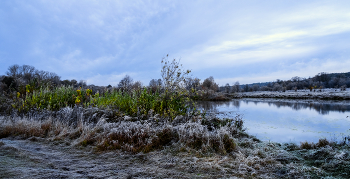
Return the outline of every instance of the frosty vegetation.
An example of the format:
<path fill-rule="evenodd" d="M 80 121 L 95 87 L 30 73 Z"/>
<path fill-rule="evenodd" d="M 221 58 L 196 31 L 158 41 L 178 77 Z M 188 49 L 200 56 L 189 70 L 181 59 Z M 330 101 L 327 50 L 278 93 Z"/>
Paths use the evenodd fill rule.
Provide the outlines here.
<path fill-rule="evenodd" d="M 243 121 L 239 115 L 234 119 L 221 120 L 214 118 L 208 118 L 204 119 L 200 116 L 194 117 L 190 120 L 185 120 L 181 117 L 177 117 L 172 121 L 150 112 L 146 120 L 128 116 L 120 117 L 113 116 L 115 111 L 108 109 L 90 108 L 76 107 L 64 107 L 57 111 L 44 110 L 40 112 L 34 111 L 22 116 L 13 115 L 0 117 L 0 138 L 16 137 L 16 139 L 45 140 L 55 143 L 69 144 L 73 147 L 90 147 L 97 152 L 122 150 L 133 154 L 144 153 L 156 158 L 150 160 L 167 157 L 166 163 L 161 162 L 156 165 L 175 169 L 179 171 L 203 175 L 209 177 L 228 177 L 233 176 L 240 177 L 281 178 L 334 176 L 346 178 L 350 170 L 350 161 L 349 142 L 346 138 L 343 142 L 332 142 L 322 138 L 317 144 L 304 142 L 300 146 L 292 143 L 281 144 L 270 142 L 262 142 L 244 132 Z"/>
<path fill-rule="evenodd" d="M 349 138 L 337 142 L 321 139 L 317 144 L 305 142 L 300 145 L 291 143 L 281 144 L 270 142 L 263 142 L 245 132 L 243 117 L 239 115 L 232 119 L 220 119 L 197 111 L 193 99 L 207 99 L 220 100 L 221 96 L 215 95 L 219 88 L 212 77 L 206 78 L 202 84 L 199 79 L 189 77 L 190 71 L 182 69 L 178 61 L 165 57 L 162 62 L 163 66 L 161 73 L 162 79 L 153 79 L 146 88 L 138 81 L 134 82 L 130 76 L 125 76 L 116 87 L 100 87 L 92 85 L 86 85 L 85 81 L 67 80 L 61 80 L 56 74 L 37 70 L 33 67 L 25 65 L 21 66 L 15 65 L 11 66 L 5 76 L 1 77 L 0 92 L 1 90 L 0 117 L 0 138 L 17 139 L 43 139 L 47 141 L 69 144 L 74 150 L 80 147 L 91 148 L 94 152 L 123 151 L 134 155 L 142 153 L 152 156 L 153 160 L 166 157 L 169 159 L 165 164 L 159 159 L 157 166 L 164 168 L 173 168 L 177 171 L 182 171 L 195 174 L 188 178 L 199 177 L 194 173 L 202 173 L 203 178 L 231 177 L 288 178 L 307 178 L 333 176 L 340 177 L 348 177 L 350 170 Z M 6 144 L 0 141 L 0 148 L 5 150 Z M 233 85 L 239 89 L 239 83 Z"/>

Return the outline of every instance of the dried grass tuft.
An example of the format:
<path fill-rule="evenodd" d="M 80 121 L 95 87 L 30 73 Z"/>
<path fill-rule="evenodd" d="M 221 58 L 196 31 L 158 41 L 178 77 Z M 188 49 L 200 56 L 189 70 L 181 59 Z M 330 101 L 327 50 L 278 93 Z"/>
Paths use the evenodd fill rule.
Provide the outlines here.
<path fill-rule="evenodd" d="M 316 147 L 317 146 L 313 143 L 308 143 L 306 140 L 305 142 L 301 142 L 300 148 L 303 149 L 315 149 Z"/>
<path fill-rule="evenodd" d="M 330 144 L 330 142 L 325 138 L 323 139 L 319 139 L 319 142 L 315 145 L 318 147 L 324 147 Z"/>

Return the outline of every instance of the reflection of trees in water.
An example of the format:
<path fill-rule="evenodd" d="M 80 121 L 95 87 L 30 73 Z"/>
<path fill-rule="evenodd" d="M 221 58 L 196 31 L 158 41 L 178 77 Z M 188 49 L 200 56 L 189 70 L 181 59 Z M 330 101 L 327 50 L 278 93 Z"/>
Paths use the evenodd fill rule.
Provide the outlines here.
<path fill-rule="evenodd" d="M 266 103 L 270 106 L 273 105 L 277 107 L 277 108 L 284 107 L 289 107 L 293 109 L 293 110 L 308 109 L 312 109 L 323 115 L 327 114 L 331 111 L 341 112 L 345 112 L 350 111 L 350 105 L 339 104 L 323 103 L 303 102 L 280 101 L 268 101 L 270 102 L 262 101 L 254 101 L 246 100 L 247 104 L 250 102 L 253 102 L 254 104 L 261 103 Z"/>
<path fill-rule="evenodd" d="M 217 113 L 220 111 L 217 108 L 221 106 L 226 106 L 228 108 L 232 105 L 237 108 L 241 107 L 240 106 L 240 102 L 242 102 L 238 100 L 234 100 L 232 101 L 200 101 L 196 102 L 197 108 L 201 110 L 206 110 L 208 112 L 213 113 Z"/>
<path fill-rule="evenodd" d="M 219 106 L 221 105 L 210 101 L 204 101 L 206 102 L 199 101 L 201 102 L 196 102 L 196 105 L 198 109 L 202 111 L 203 110 L 205 110 L 209 112 L 217 112 L 219 111 L 215 108 L 218 106 Z"/>
<path fill-rule="evenodd" d="M 218 108 L 224 106 L 228 107 L 233 106 L 238 109 L 239 109 L 241 102 L 243 102 L 248 105 L 250 103 L 255 103 L 253 104 L 257 105 L 260 103 L 266 103 L 270 106 L 276 106 L 277 108 L 284 107 L 289 107 L 297 111 L 303 109 L 310 109 L 314 110 L 323 115 L 327 114 L 331 111 L 342 112 L 349 112 L 350 110 L 350 105 L 340 104 L 324 103 L 314 102 L 286 101 L 281 101 L 283 100 L 275 101 L 265 101 L 253 100 L 249 99 L 247 100 L 243 100 L 221 101 L 205 101 L 197 102 L 197 105 L 198 109 L 203 110 L 203 109 L 210 113 L 217 113 L 219 112 Z"/>
<path fill-rule="evenodd" d="M 239 100 L 235 100 L 230 102 L 232 103 L 231 104 L 237 108 L 238 110 L 240 106 L 240 101 Z"/>

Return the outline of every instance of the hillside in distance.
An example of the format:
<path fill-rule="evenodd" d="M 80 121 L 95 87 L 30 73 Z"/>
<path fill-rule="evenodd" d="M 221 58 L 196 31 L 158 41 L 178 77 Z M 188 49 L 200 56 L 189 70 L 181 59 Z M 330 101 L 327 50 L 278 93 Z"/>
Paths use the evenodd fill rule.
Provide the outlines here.
<path fill-rule="evenodd" d="M 321 72 L 314 76 L 315 77 L 304 78 L 296 76 L 291 78 L 290 80 L 282 80 L 278 79 L 272 82 L 260 82 L 249 84 L 245 84 L 239 86 L 242 91 L 280 91 L 291 90 L 304 89 L 308 89 L 312 90 L 313 89 L 336 88 L 345 88 L 350 87 L 350 72 L 340 73 L 331 73 Z"/>

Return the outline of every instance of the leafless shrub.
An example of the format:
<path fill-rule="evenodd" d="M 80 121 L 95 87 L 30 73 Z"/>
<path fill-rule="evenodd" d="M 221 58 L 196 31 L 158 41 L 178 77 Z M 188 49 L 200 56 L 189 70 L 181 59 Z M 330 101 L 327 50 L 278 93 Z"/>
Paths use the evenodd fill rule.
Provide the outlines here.
<path fill-rule="evenodd" d="M 319 139 L 319 142 L 315 145 L 318 147 L 323 147 L 328 145 L 331 143 L 325 138 L 323 139 Z"/>
<path fill-rule="evenodd" d="M 118 87 L 119 88 L 124 91 L 130 91 L 132 87 L 133 83 L 133 79 L 128 75 L 127 75 L 119 82 Z"/>
<path fill-rule="evenodd" d="M 305 142 L 301 142 L 300 148 L 303 149 L 314 149 L 316 147 L 314 143 L 308 143 L 306 140 Z"/>

